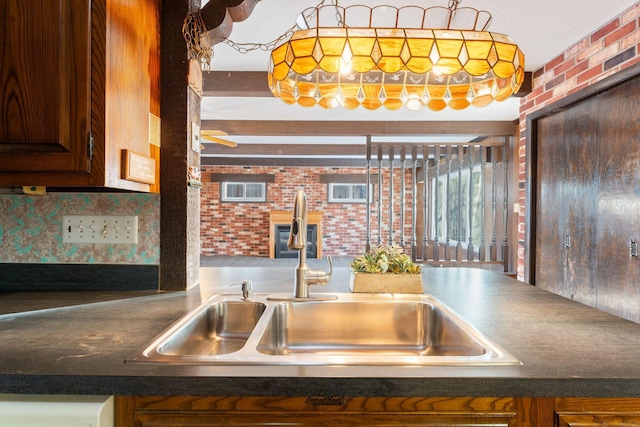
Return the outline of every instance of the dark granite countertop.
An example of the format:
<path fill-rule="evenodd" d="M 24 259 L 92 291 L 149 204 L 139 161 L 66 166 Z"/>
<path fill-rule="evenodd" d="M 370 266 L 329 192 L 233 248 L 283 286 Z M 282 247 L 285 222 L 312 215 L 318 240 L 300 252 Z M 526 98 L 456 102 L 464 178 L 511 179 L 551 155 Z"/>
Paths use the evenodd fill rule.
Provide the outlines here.
<path fill-rule="evenodd" d="M 261 293 L 288 292 L 292 290 L 293 270 L 288 268 L 202 268 L 200 286 L 186 292 L 164 293 L 118 293 L 88 294 L 84 302 L 81 293 L 74 293 L 69 306 L 60 306 L 64 293 L 52 293 L 52 305 L 35 306 L 28 293 L 0 294 L 0 330 L 0 393 L 110 394 L 119 395 L 274 395 L 421 396 L 519 396 L 640 397 L 640 325 L 580 304 L 516 281 L 502 274 L 477 269 L 434 268 L 423 271 L 425 291 L 437 297 L 495 342 L 518 358 L 523 365 L 472 367 L 414 366 L 178 366 L 131 364 L 124 362 L 170 324 L 214 293 L 230 293 L 228 285 L 243 279 L 253 279 L 255 291 Z M 349 270 L 337 268 L 330 284 L 314 291 L 348 292 Z M 37 298 L 46 302 L 46 294 L 38 293 Z"/>

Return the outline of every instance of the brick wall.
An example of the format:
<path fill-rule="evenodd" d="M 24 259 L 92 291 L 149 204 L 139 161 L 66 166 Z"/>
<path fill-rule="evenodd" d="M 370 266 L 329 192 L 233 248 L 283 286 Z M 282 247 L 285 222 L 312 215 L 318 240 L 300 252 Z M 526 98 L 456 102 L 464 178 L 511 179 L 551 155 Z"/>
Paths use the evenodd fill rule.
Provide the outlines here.
<path fill-rule="evenodd" d="M 366 235 L 366 204 L 328 203 L 327 184 L 320 182 L 320 174 L 366 174 L 366 168 L 294 167 L 202 166 L 203 188 L 201 194 L 201 255 L 245 255 L 269 257 L 269 211 L 291 211 L 296 190 L 303 189 L 306 193 L 308 211 L 323 211 L 323 241 L 322 246 L 323 256 L 357 256 L 364 250 Z M 267 203 L 232 203 L 220 201 L 220 182 L 211 182 L 211 173 L 222 174 L 273 174 L 275 182 L 267 184 Z M 388 205 L 389 195 L 388 185 L 389 169 L 384 167 L 382 233 L 383 243 L 387 243 L 389 223 Z M 398 233 L 400 226 L 400 168 L 395 168 L 394 173 L 395 202 L 394 229 Z M 371 244 L 377 243 L 377 206 L 371 204 Z M 405 184 L 408 192 L 411 184 L 410 168 L 405 174 Z M 405 235 L 409 236 L 410 218 L 407 212 L 405 220 Z M 406 212 L 411 211 L 410 199 L 406 201 Z M 399 237 L 396 233 L 395 241 L 399 243 Z"/>
<path fill-rule="evenodd" d="M 525 216 L 526 202 L 525 197 L 526 119 L 527 115 L 566 96 L 635 64 L 640 62 L 640 2 L 572 46 L 539 69 L 534 72 L 532 92 L 520 102 L 519 191 L 518 195 L 520 210 L 518 217 L 518 279 L 524 279 L 525 246 Z"/>

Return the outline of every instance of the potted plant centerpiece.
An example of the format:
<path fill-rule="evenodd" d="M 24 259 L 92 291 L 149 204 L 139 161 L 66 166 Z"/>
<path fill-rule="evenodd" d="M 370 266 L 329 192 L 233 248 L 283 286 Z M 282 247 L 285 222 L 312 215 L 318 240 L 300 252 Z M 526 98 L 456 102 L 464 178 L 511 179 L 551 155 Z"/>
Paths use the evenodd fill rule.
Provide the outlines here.
<path fill-rule="evenodd" d="M 396 293 L 424 293 L 421 275 L 421 267 L 413 263 L 410 256 L 404 253 L 403 248 L 399 246 L 381 246 L 376 247 L 356 258 L 350 264 L 352 271 L 350 285 L 352 292 L 373 292 Z"/>

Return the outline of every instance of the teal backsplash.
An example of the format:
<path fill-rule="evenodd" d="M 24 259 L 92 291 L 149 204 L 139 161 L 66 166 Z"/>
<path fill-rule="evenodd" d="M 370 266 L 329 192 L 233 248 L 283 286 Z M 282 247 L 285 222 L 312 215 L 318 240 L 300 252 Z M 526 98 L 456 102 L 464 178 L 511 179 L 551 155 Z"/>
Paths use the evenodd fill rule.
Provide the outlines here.
<path fill-rule="evenodd" d="M 42 196 L 34 196 L 18 194 L 0 194 L 0 263 L 9 263 L 132 264 L 158 265 L 160 258 L 160 196 L 156 194 L 118 193 L 48 193 Z M 62 215 L 138 215 L 138 244 L 76 244 L 62 243 Z"/>

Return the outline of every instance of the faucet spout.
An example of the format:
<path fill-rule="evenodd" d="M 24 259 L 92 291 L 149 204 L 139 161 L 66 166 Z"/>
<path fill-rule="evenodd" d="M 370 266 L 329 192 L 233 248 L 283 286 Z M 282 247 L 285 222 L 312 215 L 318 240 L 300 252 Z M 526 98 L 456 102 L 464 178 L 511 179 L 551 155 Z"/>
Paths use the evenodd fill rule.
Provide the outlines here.
<path fill-rule="evenodd" d="M 288 248 L 300 251 L 306 248 L 306 233 L 307 219 L 306 196 L 303 190 L 298 190 L 294 200 L 293 215 L 288 244 Z"/>
<path fill-rule="evenodd" d="M 325 284 L 330 280 L 332 272 L 332 262 L 331 257 L 327 257 L 329 264 L 329 271 L 327 272 L 310 270 L 307 264 L 307 211 L 306 196 L 303 190 L 297 190 L 294 201 L 292 222 L 288 242 L 288 249 L 298 250 L 298 264 L 295 270 L 294 283 L 294 296 L 297 298 L 310 298 L 309 289 L 310 285 Z"/>

